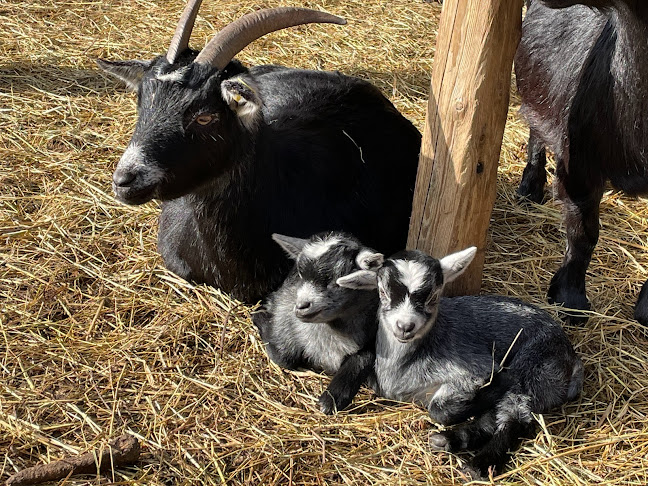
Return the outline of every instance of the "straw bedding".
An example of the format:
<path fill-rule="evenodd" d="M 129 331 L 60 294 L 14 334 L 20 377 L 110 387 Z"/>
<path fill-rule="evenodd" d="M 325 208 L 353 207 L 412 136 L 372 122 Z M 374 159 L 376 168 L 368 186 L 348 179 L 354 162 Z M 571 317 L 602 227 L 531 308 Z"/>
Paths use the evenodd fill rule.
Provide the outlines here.
<path fill-rule="evenodd" d="M 42 1 L 0 0 L 0 480 L 20 469 L 98 447 L 126 431 L 144 444 L 140 463 L 105 476 L 67 479 L 64 484 L 371 484 L 375 485 L 448 484 L 457 478 L 459 457 L 428 451 L 427 436 L 433 427 L 424 411 L 412 405 L 381 402 L 364 389 L 350 410 L 328 418 L 317 412 L 316 398 L 329 380 L 314 373 L 283 371 L 268 361 L 249 318 L 251 311 L 214 289 L 186 284 L 165 270 L 155 249 L 157 202 L 131 208 L 115 203 L 110 190 L 111 173 L 131 134 L 136 116 L 134 96 L 98 72 L 93 58 L 150 58 L 166 49 L 183 3 L 179 1 Z M 602 201 L 601 236 L 588 277 L 589 294 L 595 310 L 586 326 L 566 328 L 586 366 L 585 391 L 578 401 L 539 419 L 538 435 L 525 443 L 497 484 L 587 484 L 644 485 L 648 478 L 648 343 L 643 329 L 632 318 L 632 307 L 641 283 L 646 279 L 648 226 L 645 200 L 633 200 L 610 191 Z M 350 25 L 302 27 L 268 35 L 237 56 L 246 63 L 280 63 L 297 67 L 338 70 L 371 80 L 422 129 L 440 6 L 420 0 L 323 0 L 300 3 L 347 17 Z M 546 287 L 563 254 L 564 236 L 557 203 L 520 207 L 513 194 L 523 168 L 526 130 L 516 113 L 518 100 L 513 96 L 498 178 L 498 194 L 488 243 L 483 292 L 510 294 L 544 306 Z M 253 9 L 296 2 L 205 1 L 191 45 L 200 46 L 222 25 Z"/>

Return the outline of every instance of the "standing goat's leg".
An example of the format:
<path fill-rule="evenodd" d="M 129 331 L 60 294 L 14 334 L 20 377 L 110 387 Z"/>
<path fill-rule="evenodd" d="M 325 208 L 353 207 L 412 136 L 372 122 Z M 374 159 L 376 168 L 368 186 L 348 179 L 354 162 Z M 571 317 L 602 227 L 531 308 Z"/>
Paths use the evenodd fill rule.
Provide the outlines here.
<path fill-rule="evenodd" d="M 557 194 L 564 204 L 563 213 L 567 236 L 567 246 L 562 265 L 553 277 L 550 284 L 548 294 L 549 302 L 559 304 L 569 309 L 587 310 L 591 308 L 585 292 L 585 277 L 599 234 L 599 206 L 602 195 L 603 183 L 589 181 L 575 174 L 567 174 L 562 161 L 558 161 L 556 184 Z M 588 318 L 580 313 L 566 312 L 567 316 L 574 322 L 585 322 Z"/>
<path fill-rule="evenodd" d="M 643 285 L 638 298 L 636 304 L 634 312 L 634 318 L 641 324 L 648 327 L 648 279 Z"/>
<path fill-rule="evenodd" d="M 520 184 L 517 190 L 518 195 L 527 200 L 537 203 L 542 203 L 544 198 L 544 189 L 547 178 L 545 167 L 546 163 L 546 151 L 545 146 L 535 131 L 531 128 L 528 143 L 528 157 L 527 161 Z"/>

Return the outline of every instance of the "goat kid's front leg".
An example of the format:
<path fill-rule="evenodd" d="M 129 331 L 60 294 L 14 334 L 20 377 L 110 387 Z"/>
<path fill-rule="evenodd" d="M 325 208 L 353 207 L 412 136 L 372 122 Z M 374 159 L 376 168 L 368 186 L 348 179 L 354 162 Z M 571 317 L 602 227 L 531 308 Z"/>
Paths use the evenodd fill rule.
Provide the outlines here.
<path fill-rule="evenodd" d="M 564 205 L 563 212 L 567 235 L 567 244 L 565 256 L 561 267 L 552 278 L 549 288 L 548 295 L 549 302 L 561 305 L 568 309 L 583 310 L 589 310 L 591 306 L 585 292 L 585 277 L 599 234 L 599 208 L 603 185 L 588 182 L 582 178 L 567 175 L 559 161 L 556 183 L 558 194 Z M 588 319 L 583 313 L 565 312 L 566 316 L 574 323 L 584 323 Z"/>
<path fill-rule="evenodd" d="M 446 426 L 457 424 L 465 421 L 474 416 L 482 413 L 481 407 L 474 401 L 475 395 L 475 391 L 468 391 L 457 387 L 450 383 L 443 383 L 436 391 L 430 400 L 427 407 L 429 415 L 434 422 Z"/>
<path fill-rule="evenodd" d="M 485 444 L 492 438 L 496 428 L 496 420 L 495 411 L 491 410 L 478 417 L 471 421 L 459 424 L 452 428 L 444 431 L 431 433 L 429 437 L 429 444 L 432 449 L 440 451 L 457 452 L 467 450 L 474 450 L 481 447 Z"/>
<path fill-rule="evenodd" d="M 528 200 L 539 204 L 543 202 L 544 198 L 544 189 L 547 178 L 545 166 L 546 166 L 546 149 L 544 144 L 535 131 L 531 128 L 528 143 L 528 156 L 527 161 L 520 184 L 517 190 L 518 195 L 524 200 Z"/>
<path fill-rule="evenodd" d="M 325 414 L 329 415 L 345 408 L 350 404 L 364 382 L 366 382 L 373 370 L 375 359 L 375 352 L 372 350 L 362 350 L 357 353 L 347 356 L 343 362 L 339 369 L 333 377 L 328 387 L 320 397 L 319 402 L 320 410 Z"/>

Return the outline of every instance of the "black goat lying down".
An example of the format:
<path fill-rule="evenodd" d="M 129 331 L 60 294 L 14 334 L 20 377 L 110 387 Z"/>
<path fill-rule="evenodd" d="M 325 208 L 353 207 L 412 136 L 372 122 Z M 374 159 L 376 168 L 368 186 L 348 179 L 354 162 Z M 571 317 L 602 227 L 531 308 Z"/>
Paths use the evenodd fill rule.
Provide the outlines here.
<path fill-rule="evenodd" d="M 278 365 L 290 369 L 302 367 L 325 371 L 334 376 L 329 386 L 319 399 L 320 409 L 325 413 L 330 414 L 349 405 L 362 384 L 370 381 L 373 374 L 375 337 L 377 325 L 378 294 L 373 290 L 354 290 L 338 286 L 335 280 L 356 271 L 374 269 L 382 264 L 383 256 L 364 246 L 355 237 L 339 232 L 332 232 L 305 239 L 294 238 L 281 235 L 272 235 L 275 240 L 295 262 L 292 270 L 280 288 L 269 296 L 264 309 L 253 315 L 253 321 L 259 330 L 269 356 Z"/>
<path fill-rule="evenodd" d="M 585 277 L 599 234 L 599 205 L 607 179 L 615 187 L 633 195 L 648 194 L 648 2 L 641 0 L 594 0 L 578 2 L 566 0 L 532 0 L 523 23 L 522 38 L 515 59 L 517 82 L 522 99 L 522 112 L 530 124 L 529 157 L 518 193 L 537 202 L 542 202 L 545 181 L 545 147 L 552 149 L 556 155 L 556 193 L 564 203 L 564 216 L 567 235 L 567 250 L 561 267 L 553 277 L 548 292 L 550 300 L 574 309 L 590 309 L 585 290 Z M 648 285 L 644 284 L 635 311 L 635 318 L 644 325 L 648 325 Z"/>
<path fill-rule="evenodd" d="M 310 71 L 269 65 L 246 68 L 232 58 L 252 41 L 272 31 L 310 22 L 346 23 L 343 19 L 323 12 L 294 8 L 268 9 L 248 14 L 223 29 L 200 53 L 188 49 L 188 41 L 201 0 L 189 0 L 167 54 L 150 61 L 98 62 L 101 68 L 121 79 L 138 94 L 138 117 L 135 132 L 114 173 L 113 186 L 117 199 L 128 204 L 140 204 L 155 198 L 163 201 L 157 245 L 168 268 L 183 278 L 216 286 L 247 302 L 256 301 L 280 284 L 291 264 L 271 239 L 272 232 L 306 237 L 330 229 L 350 231 L 382 251 L 395 251 L 405 245 L 421 137 L 416 128 L 370 83 L 335 72 Z"/>
<path fill-rule="evenodd" d="M 532 413 L 545 413 L 577 397 L 583 385 L 583 366 L 559 324 L 541 309 L 513 298 L 494 296 L 441 297 L 444 285 L 459 276 L 475 256 L 475 247 L 436 260 L 419 251 L 400 252 L 388 259 L 379 270 L 359 270 L 336 281 L 340 286 L 355 289 L 378 288 L 380 299 L 375 365 L 377 392 L 389 399 L 418 402 L 427 408 L 432 419 L 440 424 L 457 426 L 429 437 L 431 446 L 439 450 L 456 451 L 467 449 L 478 451 L 466 468 L 466 473 L 474 478 L 488 475 L 489 469 L 500 472 L 511 452 L 534 431 Z"/>

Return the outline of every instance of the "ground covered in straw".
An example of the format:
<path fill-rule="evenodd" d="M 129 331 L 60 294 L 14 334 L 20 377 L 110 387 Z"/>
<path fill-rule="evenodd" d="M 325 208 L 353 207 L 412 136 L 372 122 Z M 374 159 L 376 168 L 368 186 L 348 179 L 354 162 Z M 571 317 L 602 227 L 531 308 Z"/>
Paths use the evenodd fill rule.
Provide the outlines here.
<path fill-rule="evenodd" d="M 449 484 L 457 477 L 458 457 L 429 452 L 426 442 L 432 426 L 424 411 L 414 406 L 382 403 L 364 389 L 352 409 L 328 418 L 317 412 L 316 398 L 328 381 L 323 375 L 285 372 L 268 361 L 249 319 L 250 311 L 213 289 L 188 285 L 165 270 L 155 250 L 157 203 L 132 208 L 115 203 L 110 190 L 111 173 L 135 126 L 135 97 L 97 71 L 93 58 L 150 58 L 166 49 L 183 3 L 179 0 L 45 1 L 0 0 L 0 480 L 20 469 L 100 446 L 125 431 L 141 439 L 144 451 L 139 465 L 85 481 L 72 478 L 64 484 L 384 484 Z M 585 327 L 566 329 L 587 366 L 583 398 L 555 413 L 540 418 L 537 438 L 525 442 L 499 484 L 588 484 L 643 485 L 648 480 L 648 342 L 641 326 L 632 320 L 632 306 L 648 268 L 646 203 L 609 192 L 602 203 L 602 234 L 588 277 L 589 295 L 596 310 Z M 267 36 L 240 54 L 241 61 L 338 70 L 372 80 L 422 129 L 440 6 L 420 0 L 323 0 L 297 2 L 347 17 L 348 26 L 307 26 Z M 520 208 L 513 195 L 524 163 L 525 127 L 517 118 L 514 96 L 498 178 L 498 193 L 488 245 L 483 291 L 514 295 L 542 306 L 550 277 L 559 264 L 565 242 L 557 203 Z M 295 2 L 206 0 L 192 43 L 199 47 L 223 24 L 253 9 Z"/>

